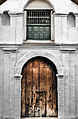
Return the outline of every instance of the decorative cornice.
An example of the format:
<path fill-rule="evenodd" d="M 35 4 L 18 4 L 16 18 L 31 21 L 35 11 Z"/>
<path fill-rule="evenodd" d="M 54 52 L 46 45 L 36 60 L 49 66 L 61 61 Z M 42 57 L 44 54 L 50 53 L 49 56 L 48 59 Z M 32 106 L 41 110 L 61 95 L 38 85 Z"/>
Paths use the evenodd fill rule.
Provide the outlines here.
<path fill-rule="evenodd" d="M 18 49 L 16 48 L 3 48 L 3 51 L 16 51 Z"/>
<path fill-rule="evenodd" d="M 68 51 L 66 52 L 71 51 L 76 51 L 76 48 L 62 48 L 60 49 L 62 52 L 66 51 L 64 52 Z"/>

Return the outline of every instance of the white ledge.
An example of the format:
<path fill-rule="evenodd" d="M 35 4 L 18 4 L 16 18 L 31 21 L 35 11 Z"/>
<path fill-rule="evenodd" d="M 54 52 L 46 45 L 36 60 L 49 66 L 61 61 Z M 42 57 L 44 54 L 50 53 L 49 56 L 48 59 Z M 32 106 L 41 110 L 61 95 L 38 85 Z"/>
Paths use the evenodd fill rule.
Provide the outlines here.
<path fill-rule="evenodd" d="M 16 48 L 3 48 L 3 51 L 16 51 L 18 49 Z"/>
<path fill-rule="evenodd" d="M 24 43 L 54 43 L 54 40 L 41 40 L 43 41 L 39 40 L 24 40 L 23 44 Z"/>

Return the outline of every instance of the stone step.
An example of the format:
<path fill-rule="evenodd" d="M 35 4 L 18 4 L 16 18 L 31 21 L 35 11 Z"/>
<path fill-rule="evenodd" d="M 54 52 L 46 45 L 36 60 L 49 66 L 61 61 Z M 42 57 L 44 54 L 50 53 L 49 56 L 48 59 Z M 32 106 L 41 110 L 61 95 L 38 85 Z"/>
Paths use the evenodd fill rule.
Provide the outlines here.
<path fill-rule="evenodd" d="M 23 119 L 58 119 L 58 117 L 30 117 L 28 118 L 20 118 Z"/>

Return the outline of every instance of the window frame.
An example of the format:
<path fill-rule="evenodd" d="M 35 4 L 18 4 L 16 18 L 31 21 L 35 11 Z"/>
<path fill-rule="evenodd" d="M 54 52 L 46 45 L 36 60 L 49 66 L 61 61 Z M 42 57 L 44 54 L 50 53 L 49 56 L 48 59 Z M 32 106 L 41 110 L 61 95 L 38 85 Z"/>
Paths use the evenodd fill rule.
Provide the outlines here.
<path fill-rule="evenodd" d="M 24 34 L 24 41 L 23 39 L 24 43 L 30 43 L 34 42 L 37 43 L 35 42 L 40 43 L 54 43 L 55 40 L 53 39 L 55 39 L 54 34 L 54 30 L 55 32 L 54 27 L 54 9 L 24 9 L 24 31 L 23 36 Z M 48 40 L 28 40 L 27 37 L 27 11 L 30 10 L 46 10 L 44 11 L 49 10 L 51 15 L 50 16 L 50 23 L 51 21 L 50 26 L 51 24 L 50 37 L 52 39 Z"/>

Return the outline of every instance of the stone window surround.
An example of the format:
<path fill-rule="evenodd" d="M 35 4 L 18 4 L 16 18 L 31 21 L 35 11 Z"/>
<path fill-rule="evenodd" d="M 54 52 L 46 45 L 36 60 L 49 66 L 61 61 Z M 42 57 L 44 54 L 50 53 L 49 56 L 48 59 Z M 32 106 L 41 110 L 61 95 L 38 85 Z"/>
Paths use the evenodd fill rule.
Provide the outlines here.
<path fill-rule="evenodd" d="M 54 42 L 54 10 L 53 9 L 49 9 L 51 10 L 51 40 L 47 41 L 50 42 Z M 27 28 L 26 27 L 27 21 L 26 17 L 27 19 L 27 12 L 25 8 L 24 11 L 24 41 L 23 39 L 24 43 L 27 42 L 27 38 L 26 40 L 27 36 Z M 28 41 L 31 42 L 40 42 L 37 40 L 31 40 L 33 41 Z M 43 41 L 39 41 L 42 42 L 48 42 L 45 40 Z M 33 9 L 32 8 L 32 10 L 33 10 Z"/>
<path fill-rule="evenodd" d="M 30 59 L 34 57 L 40 56 L 45 57 L 52 61 L 55 65 L 57 69 L 58 72 L 57 77 L 57 82 L 58 96 L 58 119 L 63 119 L 64 117 L 64 72 L 62 63 L 61 63 L 57 57 L 55 57 L 53 53 L 50 53 L 46 51 L 41 52 L 39 51 L 30 51 L 28 52 L 22 57 L 18 60 L 16 65 L 15 72 L 15 119 L 21 119 L 21 81 L 22 77 L 21 73 L 23 65 Z"/>

